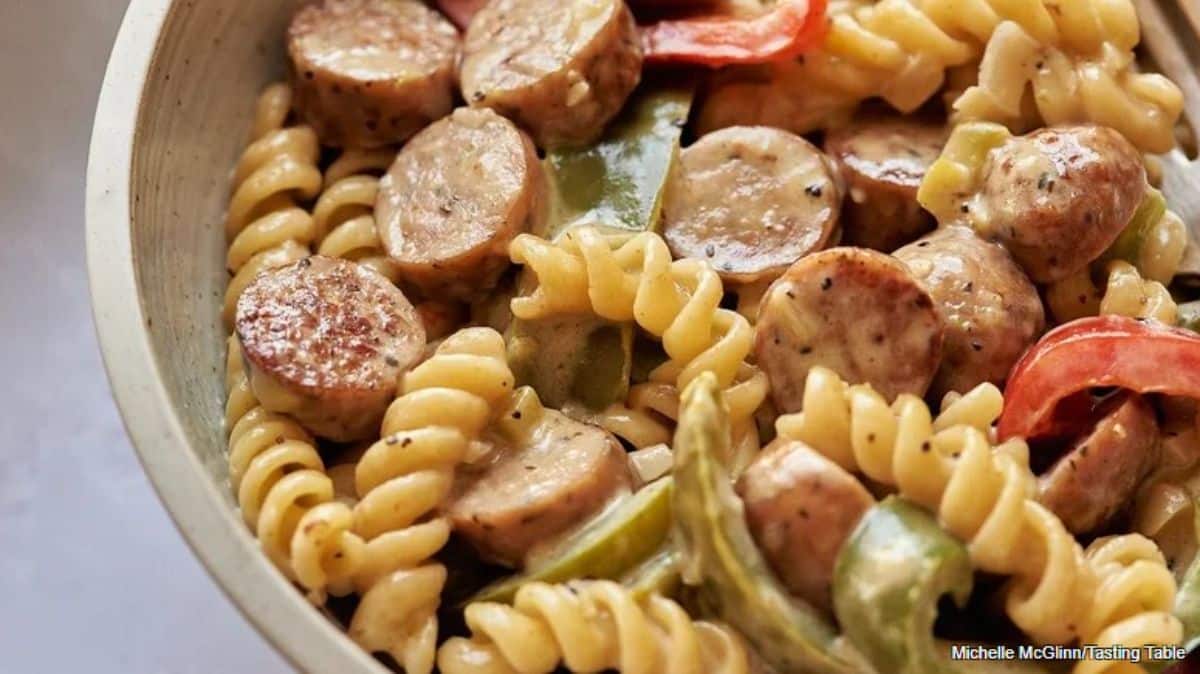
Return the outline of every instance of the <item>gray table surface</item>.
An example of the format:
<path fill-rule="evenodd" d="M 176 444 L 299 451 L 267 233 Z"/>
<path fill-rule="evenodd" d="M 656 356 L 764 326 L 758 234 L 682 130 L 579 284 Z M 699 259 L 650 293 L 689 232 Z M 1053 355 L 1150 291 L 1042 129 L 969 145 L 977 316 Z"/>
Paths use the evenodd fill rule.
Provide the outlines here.
<path fill-rule="evenodd" d="M 267 674 L 292 671 L 235 610 L 187 549 L 141 471 L 109 394 L 91 320 L 84 261 L 83 184 L 94 107 L 105 63 L 127 0 L 0 0 L 0 181 L 0 452 L 0 674 L 53 674 L 79 672 L 135 674 L 220 673 Z"/>

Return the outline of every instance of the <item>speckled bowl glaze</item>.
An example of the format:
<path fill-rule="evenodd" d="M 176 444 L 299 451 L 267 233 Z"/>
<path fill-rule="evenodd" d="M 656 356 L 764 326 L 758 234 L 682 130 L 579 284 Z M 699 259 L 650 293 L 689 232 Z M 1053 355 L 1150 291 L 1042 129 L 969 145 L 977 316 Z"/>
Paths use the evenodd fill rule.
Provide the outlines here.
<path fill-rule="evenodd" d="M 242 522 L 228 486 L 223 429 L 223 333 L 219 312 L 225 281 L 222 224 L 231 168 L 249 136 L 255 98 L 261 87 L 283 75 L 282 33 L 296 2 L 289 0 L 132 0 L 109 62 L 95 120 L 87 180 L 87 246 L 95 318 L 113 391 L 147 474 L 191 547 L 246 617 L 301 671 L 341 674 L 382 673 L 387 670 L 355 646 L 334 623 L 310 606 L 270 564 Z"/>

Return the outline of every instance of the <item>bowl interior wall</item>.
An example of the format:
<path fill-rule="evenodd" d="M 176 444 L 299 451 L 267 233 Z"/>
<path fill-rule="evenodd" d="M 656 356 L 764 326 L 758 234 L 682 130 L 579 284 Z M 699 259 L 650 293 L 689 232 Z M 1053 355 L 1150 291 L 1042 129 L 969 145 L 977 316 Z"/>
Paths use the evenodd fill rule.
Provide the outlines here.
<path fill-rule="evenodd" d="M 183 424 L 190 446 L 213 479 L 225 486 L 228 475 L 223 427 L 225 334 L 220 315 L 227 275 L 225 268 L 224 212 L 230 195 L 230 174 L 250 135 L 256 97 L 264 85 L 284 75 L 282 36 L 295 3 L 290 1 L 208 1 L 176 3 L 164 24 L 150 68 L 139 114 L 130 183 L 134 264 L 151 343 L 163 382 Z M 233 499 L 228 489 L 221 489 L 233 508 Z"/>

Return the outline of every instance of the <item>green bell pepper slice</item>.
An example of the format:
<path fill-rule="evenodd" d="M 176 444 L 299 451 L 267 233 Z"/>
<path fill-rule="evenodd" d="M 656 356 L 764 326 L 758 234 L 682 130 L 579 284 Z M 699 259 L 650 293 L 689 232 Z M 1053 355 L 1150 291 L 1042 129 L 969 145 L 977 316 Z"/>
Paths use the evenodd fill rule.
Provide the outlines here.
<path fill-rule="evenodd" d="M 964 544 L 941 529 L 927 511 L 900 498 L 889 497 L 866 514 L 840 552 L 835 567 L 833 586 L 835 612 L 848 637 L 859 647 L 878 670 L 900 674 L 932 674 L 966 672 L 968 666 L 946 659 L 936 646 L 933 631 L 939 598 L 948 594 L 962 607 L 969 598 L 973 582 L 972 566 Z"/>
<path fill-rule="evenodd" d="M 1190 652 L 1200 645 L 1200 553 L 1191 560 L 1179 581 L 1173 613 L 1183 624 L 1183 644 Z M 1200 539 L 1200 499 L 1193 497 L 1193 534 Z"/>
<path fill-rule="evenodd" d="M 688 116 L 694 92 L 691 86 L 642 87 L 598 143 L 586 148 L 551 151 L 543 163 L 550 182 L 550 212 L 543 227 L 534 233 L 552 241 L 575 226 L 593 225 L 620 232 L 655 231 L 659 225 L 663 190 L 679 152 L 681 132 Z M 633 359 L 634 325 L 615 324 L 593 316 L 551 317 L 531 321 L 513 320 L 507 332 L 510 360 L 519 384 L 533 386 L 546 403 L 583 419 L 627 397 Z M 529 292 L 533 281 L 525 274 L 518 284 L 519 292 Z"/>
<path fill-rule="evenodd" d="M 1103 256 L 1105 260 L 1118 259 L 1137 265 L 1139 261 L 1143 245 L 1167 212 L 1167 205 L 1165 197 L 1159 190 L 1149 189 L 1129 223 Z"/>
<path fill-rule="evenodd" d="M 1052 671 L 1041 663 L 1006 660 L 952 660 L 953 644 L 934 638 L 933 629 L 940 597 L 948 595 L 961 607 L 969 598 L 973 584 L 973 571 L 967 550 L 960 541 L 943 530 L 925 509 L 892 495 L 868 511 L 841 550 L 835 568 L 833 587 L 835 612 L 847 635 L 878 671 L 896 674 L 960 674 L 1043 673 Z"/>
<path fill-rule="evenodd" d="M 861 672 L 859 665 L 833 654 L 838 634 L 816 609 L 791 597 L 782 587 L 758 549 L 744 521 L 744 506 L 732 488 L 730 474 L 719 458 L 730 454 L 731 429 L 715 375 L 706 372 L 691 383 L 683 393 L 680 419 L 675 438 L 674 540 L 679 547 L 684 583 L 696 586 L 698 603 L 706 611 L 739 630 L 767 664 L 782 672 L 846 674 Z"/>
<path fill-rule="evenodd" d="M 671 499 L 674 481 L 668 477 L 649 484 L 606 510 L 560 544 L 539 563 L 522 573 L 499 581 L 482 589 L 470 600 L 510 603 L 520 587 L 531 582 L 557 583 L 575 578 L 618 579 L 655 555 L 666 542 L 671 520 Z"/>
<path fill-rule="evenodd" d="M 600 141 L 588 148 L 551 151 L 543 164 L 549 177 L 551 205 L 545 227 L 536 233 L 551 241 L 573 227 L 583 225 L 596 225 L 627 232 L 656 231 L 660 222 L 663 191 L 679 151 L 681 134 L 689 115 L 695 89 L 686 85 L 670 87 L 644 87 L 636 92 L 620 117 L 609 127 Z"/>
<path fill-rule="evenodd" d="M 1189 652 L 1200 645 L 1200 555 L 1188 567 L 1178 588 L 1174 610 L 1174 614 L 1183 623 L 1184 635 L 1183 643 Z"/>
<path fill-rule="evenodd" d="M 631 325 L 610 322 L 591 315 L 547 316 L 537 320 L 513 320 L 506 334 L 508 360 L 519 385 L 533 387 L 546 405 L 570 413 L 581 405 L 585 410 L 600 411 L 627 396 L 631 371 L 634 333 Z"/>
<path fill-rule="evenodd" d="M 655 594 L 670 597 L 677 595 L 681 584 L 679 555 L 673 544 L 667 541 L 656 553 L 628 572 L 620 579 L 621 583 L 630 589 L 639 598 Z"/>

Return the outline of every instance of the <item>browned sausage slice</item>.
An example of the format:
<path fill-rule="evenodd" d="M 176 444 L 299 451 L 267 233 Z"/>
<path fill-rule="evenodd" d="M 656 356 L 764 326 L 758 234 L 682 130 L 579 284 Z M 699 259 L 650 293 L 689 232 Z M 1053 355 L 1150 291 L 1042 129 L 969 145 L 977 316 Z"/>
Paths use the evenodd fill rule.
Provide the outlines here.
<path fill-rule="evenodd" d="M 898 260 L 879 252 L 857 248 L 835 248 L 802 258 L 771 285 L 760 306 L 756 328 L 756 353 L 758 362 L 769 377 L 774 402 L 780 413 L 800 412 L 807 373 L 813 366 L 829 367 L 851 383 L 868 383 L 889 400 L 904 392 L 923 396 L 939 367 L 945 330 L 942 318 L 929 295 Z"/>
<path fill-rule="evenodd" d="M 417 0 L 326 0 L 302 8 L 293 18 L 287 36 L 296 106 L 303 118 L 312 125 L 325 144 L 346 147 L 375 147 L 403 141 L 437 118 L 449 113 L 453 105 L 459 42 L 457 30 L 438 13 Z"/>
<path fill-rule="evenodd" d="M 848 199 L 842 221 L 842 244 L 891 252 L 934 228 L 934 218 L 917 203 L 917 191 L 929 167 L 939 156 L 947 137 L 946 125 L 917 118 L 893 115 L 864 117 L 846 126 L 833 129 L 827 134 L 824 147 L 837 162 L 848 189 Z"/>
<path fill-rule="evenodd" d="M 622 0 L 493 0 L 473 18 L 466 34 L 460 75 L 463 97 L 473 106 L 489 107 L 518 122 L 543 147 L 586 144 L 596 139 L 622 106 L 640 79 L 642 59 L 639 37 L 631 13 Z"/>
<path fill-rule="evenodd" d="M 345 260 L 316 256 L 260 275 L 240 296 L 234 325 L 247 365 L 253 392 L 265 408 L 290 415 L 316 435 L 339 441 L 350 441 L 374 437 L 403 372 L 419 358 L 425 343 L 425 334 L 415 310 L 400 290 L 372 269 Z"/>
<path fill-rule="evenodd" d="M 732 127 L 706 135 L 682 152 L 679 165 L 669 181 L 663 202 L 664 234 L 674 256 L 708 260 L 727 282 L 746 283 L 775 278 L 796 260 L 825 246 L 836 228 L 842 198 L 832 163 L 822 152 L 799 136 L 769 127 Z"/>
<path fill-rule="evenodd" d="M 1091 433 L 1075 442 L 1070 449 L 1040 480 L 1040 501 L 1056 514 L 1072 533 L 1081 534 L 1095 531 L 1128 504 L 1144 478 L 1157 466 L 1161 453 L 1160 435 L 1154 410 L 1143 398 L 1134 394 L 1121 394 L 1107 405 L 1107 412 Z"/>
<path fill-rule="evenodd" d="M 508 264 L 507 246 L 516 235 L 529 229 L 543 214 L 545 180 L 533 143 L 511 122 L 488 109 L 461 108 L 422 131 L 405 146 L 380 185 L 376 214 L 382 242 L 406 279 L 433 297 L 446 293 L 455 298 L 470 299 L 480 290 L 490 288 Z"/>
<path fill-rule="evenodd" d="M 1042 129 L 1011 140 L 988 155 L 982 192 L 966 208 L 978 210 L 971 217 L 981 235 L 1004 245 L 1035 282 L 1048 283 L 1063 279 L 1098 258 L 1117 238 L 1129 222 L 1146 193 L 1147 185 L 1143 157 L 1120 133 L 1104 127 L 1080 126 Z"/>
<path fill-rule="evenodd" d="M 447 510 L 457 532 L 471 542 L 484 558 L 512 566 L 520 566 L 525 556 L 537 543 L 548 542 L 600 510 L 611 499 L 630 490 L 632 483 L 625 452 L 615 438 L 602 429 L 573 420 L 556 411 L 546 410 L 528 438 L 515 446 L 503 448 L 498 459 L 480 472 L 466 471 Z"/>
<path fill-rule="evenodd" d="M 874 498 L 857 479 L 842 468 L 801 442 L 777 440 L 765 449 L 738 480 L 736 488 L 745 503 L 747 523 L 758 546 L 782 582 L 794 595 L 829 612 L 832 608 L 831 585 L 835 561 L 842 546 L 861 518 L 874 504 Z"/>
<path fill-rule="evenodd" d="M 970 228 L 948 226 L 894 252 L 895 256 L 907 265 L 914 276 L 932 296 L 947 323 L 942 363 L 931 389 L 933 396 L 939 399 L 950 390 L 965 393 L 984 381 L 1002 385 L 1013 365 L 1040 335 L 1045 326 L 1044 308 L 1036 289 L 1002 246 L 981 240 Z"/>

